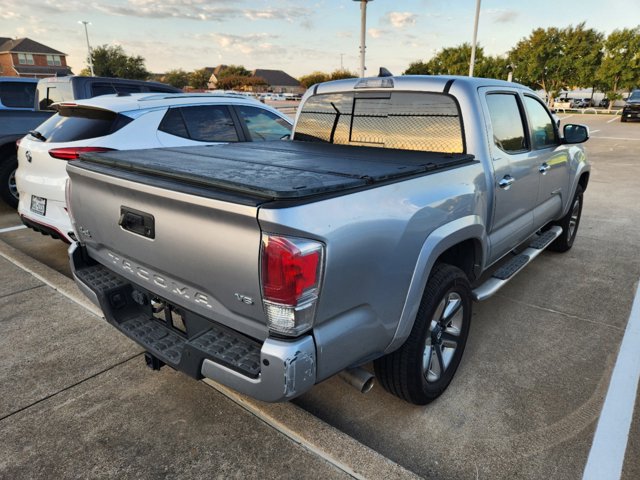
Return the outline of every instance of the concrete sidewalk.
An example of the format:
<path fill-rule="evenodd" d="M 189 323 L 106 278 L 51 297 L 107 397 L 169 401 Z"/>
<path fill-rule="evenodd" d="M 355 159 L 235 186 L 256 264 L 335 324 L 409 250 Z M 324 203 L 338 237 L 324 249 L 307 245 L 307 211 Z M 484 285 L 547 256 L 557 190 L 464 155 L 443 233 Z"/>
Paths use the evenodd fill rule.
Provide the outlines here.
<path fill-rule="evenodd" d="M 411 473 L 292 404 L 267 405 L 193 380 L 168 368 L 155 372 L 145 368 L 141 349 L 95 315 L 70 280 L 0 241 L 0 419 L 0 478 L 354 478 L 413 478 Z"/>

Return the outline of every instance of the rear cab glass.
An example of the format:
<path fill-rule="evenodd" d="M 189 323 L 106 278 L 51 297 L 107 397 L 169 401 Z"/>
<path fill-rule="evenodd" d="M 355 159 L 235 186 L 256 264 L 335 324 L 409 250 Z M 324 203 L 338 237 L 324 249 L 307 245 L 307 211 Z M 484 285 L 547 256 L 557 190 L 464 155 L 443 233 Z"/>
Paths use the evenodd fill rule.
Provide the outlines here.
<path fill-rule="evenodd" d="M 298 118 L 294 135 L 296 140 L 397 149 L 451 153 L 465 153 L 462 120 L 457 103 L 451 96 L 443 93 L 421 92 L 399 92 L 353 92 L 315 95 L 305 102 Z"/>
<path fill-rule="evenodd" d="M 20 82 L 4 81 L 0 83 L 0 109 L 4 107 L 9 108 L 17 108 L 34 109 L 36 82 Z"/>
<path fill-rule="evenodd" d="M 58 112 L 38 127 L 36 138 L 49 143 L 70 142 L 100 137 L 112 134 L 132 121 L 130 117 L 107 110 L 77 107 L 61 107 Z"/>

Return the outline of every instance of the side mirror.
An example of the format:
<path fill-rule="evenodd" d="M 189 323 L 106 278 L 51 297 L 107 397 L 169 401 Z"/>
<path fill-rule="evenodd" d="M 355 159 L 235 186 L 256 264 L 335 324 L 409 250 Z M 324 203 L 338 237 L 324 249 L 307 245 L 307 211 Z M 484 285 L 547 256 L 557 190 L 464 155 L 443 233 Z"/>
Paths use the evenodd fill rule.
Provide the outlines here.
<path fill-rule="evenodd" d="M 583 143 L 589 139 L 589 129 L 586 125 L 570 124 L 566 124 L 563 129 L 564 139 L 563 143 L 568 144 L 572 144 Z"/>

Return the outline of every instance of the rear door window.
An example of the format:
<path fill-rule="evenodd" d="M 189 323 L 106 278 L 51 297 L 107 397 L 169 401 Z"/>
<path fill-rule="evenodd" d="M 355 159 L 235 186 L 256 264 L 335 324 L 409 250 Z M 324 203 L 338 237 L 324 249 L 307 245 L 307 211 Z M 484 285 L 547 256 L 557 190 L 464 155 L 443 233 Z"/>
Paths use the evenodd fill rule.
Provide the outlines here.
<path fill-rule="evenodd" d="M 486 99 L 493 133 L 493 141 L 500 149 L 507 153 L 518 153 L 528 150 L 527 141 L 523 120 L 516 94 L 502 93 L 492 93 L 487 95 Z"/>
<path fill-rule="evenodd" d="M 247 106 L 235 106 L 236 110 L 245 123 L 253 141 L 257 141 L 262 140 L 266 141 L 273 140 L 278 140 L 291 134 L 291 126 L 288 122 L 277 115 L 263 108 Z"/>
<path fill-rule="evenodd" d="M 219 105 L 206 105 L 174 108 L 168 110 L 159 127 L 160 131 L 197 141 L 208 142 L 237 142 L 239 138 L 235 123 L 227 106 Z"/>
<path fill-rule="evenodd" d="M 37 128 L 38 133 L 43 137 L 47 143 L 70 142 L 105 136 L 114 133 L 132 121 L 131 117 L 105 110 L 74 107 L 64 107 Z"/>
<path fill-rule="evenodd" d="M 14 82 L 8 81 L 6 82 L 0 82 L 0 102 L 3 106 L 13 108 L 34 108 L 36 83 L 24 82 Z"/>

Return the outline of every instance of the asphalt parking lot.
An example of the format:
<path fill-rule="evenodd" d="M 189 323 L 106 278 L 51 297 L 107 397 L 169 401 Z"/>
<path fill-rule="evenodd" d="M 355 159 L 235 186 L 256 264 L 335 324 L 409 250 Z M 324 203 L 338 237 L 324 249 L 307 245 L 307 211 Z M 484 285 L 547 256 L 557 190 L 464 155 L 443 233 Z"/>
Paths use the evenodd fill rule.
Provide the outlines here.
<path fill-rule="evenodd" d="M 75 301 L 66 258 L 66 244 L 19 227 L 18 216 L 4 205 L 0 207 L 0 345 L 3 360 L 0 366 L 0 438 L 0 478 L 41 477 L 161 477 L 271 478 L 410 477 L 465 479 L 557 478 L 570 479 L 582 477 L 640 277 L 640 258 L 637 242 L 640 237 L 640 123 L 622 123 L 610 115 L 561 115 L 563 123 L 589 124 L 592 136 L 586 147 L 593 166 L 580 228 L 574 247 L 566 254 L 544 253 L 494 297 L 475 306 L 469 342 L 455 380 L 441 398 L 426 407 L 411 406 L 386 393 L 380 386 L 363 396 L 336 377 L 324 382 L 292 404 L 269 406 L 191 380 L 167 369 L 155 373 L 144 368 L 139 348 L 102 322 Z M 622 475 L 625 480 L 640 478 L 640 412 L 634 414 Z"/>

